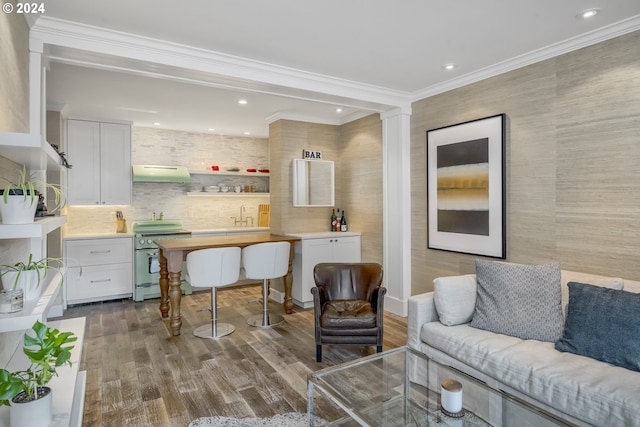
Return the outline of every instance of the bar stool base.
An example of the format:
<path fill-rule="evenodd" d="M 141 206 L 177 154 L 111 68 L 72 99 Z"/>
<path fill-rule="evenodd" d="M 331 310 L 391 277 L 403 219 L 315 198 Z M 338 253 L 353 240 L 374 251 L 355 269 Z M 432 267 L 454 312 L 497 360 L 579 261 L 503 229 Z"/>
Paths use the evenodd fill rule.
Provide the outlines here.
<path fill-rule="evenodd" d="M 264 327 L 268 327 L 278 325 L 284 321 L 284 317 L 280 315 L 269 314 L 265 325 L 264 317 L 261 313 L 260 315 L 254 315 L 247 318 L 247 324 L 251 326 Z"/>
<path fill-rule="evenodd" d="M 216 339 L 230 334 L 236 330 L 235 326 L 227 323 L 217 323 L 217 335 L 213 337 L 212 330 L 212 324 L 207 324 L 203 325 L 197 328 L 193 331 L 194 336 L 201 338 Z"/>

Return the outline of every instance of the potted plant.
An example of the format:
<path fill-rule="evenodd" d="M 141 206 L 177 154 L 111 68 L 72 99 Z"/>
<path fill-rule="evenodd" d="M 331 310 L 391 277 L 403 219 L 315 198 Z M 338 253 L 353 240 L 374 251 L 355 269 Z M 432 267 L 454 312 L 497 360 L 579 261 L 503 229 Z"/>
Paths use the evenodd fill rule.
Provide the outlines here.
<path fill-rule="evenodd" d="M 42 278 L 46 276 L 48 269 L 54 266 L 61 268 L 64 264 L 62 258 L 54 258 L 46 257 L 39 260 L 33 260 L 33 254 L 29 254 L 29 259 L 25 262 L 19 261 L 13 265 L 0 265 L 0 277 L 2 278 L 3 292 L 16 291 L 22 288 L 25 301 L 31 300 L 36 298 L 40 295 L 39 286 Z"/>
<path fill-rule="evenodd" d="M 51 398 L 52 390 L 46 386 L 53 377 L 57 375 L 57 368 L 64 365 L 71 365 L 71 351 L 74 347 L 71 343 L 77 341 L 77 337 L 71 332 L 61 332 L 56 329 L 49 328 L 40 321 L 35 321 L 31 331 L 24 332 L 23 351 L 29 360 L 30 364 L 25 370 L 10 372 L 5 369 L 0 369 L 0 406 L 6 405 L 10 407 L 10 426 L 30 426 L 34 427 L 49 426 L 52 418 Z"/>
<path fill-rule="evenodd" d="M 37 206 L 39 200 L 37 190 L 51 189 L 53 191 L 55 202 L 54 208 L 50 210 L 52 212 L 64 206 L 64 198 L 61 190 L 59 186 L 38 179 L 31 175 L 27 175 L 26 168 L 24 166 L 16 181 L 5 178 L 1 178 L 7 183 L 0 191 L 2 198 L 0 205 L 0 212 L 3 224 L 24 224 L 33 223 Z"/>

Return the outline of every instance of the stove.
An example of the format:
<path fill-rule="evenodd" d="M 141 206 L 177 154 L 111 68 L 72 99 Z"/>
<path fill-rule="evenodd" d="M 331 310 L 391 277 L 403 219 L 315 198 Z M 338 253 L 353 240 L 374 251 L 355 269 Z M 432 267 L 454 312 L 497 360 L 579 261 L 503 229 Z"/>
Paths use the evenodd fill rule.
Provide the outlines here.
<path fill-rule="evenodd" d="M 160 298 L 159 275 L 160 268 L 159 261 L 159 250 L 156 241 L 161 240 L 183 238 L 191 238 L 191 232 L 184 230 L 181 221 L 177 220 L 156 220 L 154 221 L 134 221 L 132 224 L 132 232 L 135 233 L 134 242 L 134 290 L 133 295 L 134 301 L 141 301 L 145 299 L 156 298 Z M 183 280 L 181 285 L 183 294 L 192 294 L 191 286 Z"/>

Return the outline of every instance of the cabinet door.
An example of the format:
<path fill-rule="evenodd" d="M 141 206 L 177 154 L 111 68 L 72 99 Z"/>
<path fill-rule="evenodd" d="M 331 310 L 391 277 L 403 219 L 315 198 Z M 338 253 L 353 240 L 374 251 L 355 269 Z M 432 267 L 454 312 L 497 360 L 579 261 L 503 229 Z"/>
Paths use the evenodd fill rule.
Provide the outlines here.
<path fill-rule="evenodd" d="M 95 205 L 100 203 L 100 188 L 101 184 L 100 173 L 100 128 L 99 123 L 95 122 L 75 120 L 67 120 L 67 154 L 69 163 L 73 166 L 67 173 L 67 204 L 72 205 Z"/>
<path fill-rule="evenodd" d="M 127 205 L 131 204 L 132 193 L 131 142 L 131 130 L 130 125 L 109 123 L 100 123 L 100 143 L 101 165 L 100 171 L 101 191 L 101 204 Z"/>
<path fill-rule="evenodd" d="M 69 268 L 66 277 L 66 294 L 67 304 L 72 304 L 126 297 L 132 296 L 133 289 L 132 282 L 132 264 L 122 264 L 102 265 L 83 267 L 81 276 L 77 267 Z"/>
<path fill-rule="evenodd" d="M 350 237 L 337 237 L 333 239 L 332 250 L 333 248 L 333 262 L 361 262 L 361 251 L 360 236 L 352 236 Z"/>

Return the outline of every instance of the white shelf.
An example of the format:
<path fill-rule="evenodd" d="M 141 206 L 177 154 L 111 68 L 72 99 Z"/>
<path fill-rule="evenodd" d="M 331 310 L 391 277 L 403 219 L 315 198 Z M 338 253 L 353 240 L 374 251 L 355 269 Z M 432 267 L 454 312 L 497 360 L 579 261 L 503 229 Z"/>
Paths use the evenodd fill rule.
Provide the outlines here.
<path fill-rule="evenodd" d="M 205 197 L 269 197 L 271 193 L 265 192 L 243 192 L 239 193 L 231 192 L 188 192 L 186 196 Z"/>
<path fill-rule="evenodd" d="M 43 323 L 51 328 L 55 328 L 63 332 L 73 332 L 78 340 L 73 343 L 74 347 L 71 351 L 71 366 L 65 365 L 57 368 L 58 376 L 54 376 L 48 384 L 53 393 L 52 398 L 53 425 L 57 427 L 78 427 L 82 425 L 86 376 L 84 371 L 79 371 L 86 325 L 86 317 L 81 317 Z M 27 368 L 29 362 L 22 350 L 22 344 L 20 343 L 6 368 L 11 371 Z M 10 427 L 9 421 L 9 407 L 0 407 L 0 427 Z M 31 329 L 33 322 L 27 326 L 24 330 Z"/>
<path fill-rule="evenodd" d="M 37 300 L 25 301 L 23 310 L 14 313 L 0 314 L 0 333 L 14 331 L 30 329 L 37 319 L 44 323 L 50 310 L 56 303 L 57 297 L 61 289 L 63 277 L 66 272 L 65 268 L 60 269 L 50 268 L 45 276 L 42 280 L 40 286 L 43 290 L 40 296 Z"/>
<path fill-rule="evenodd" d="M 19 224 L 15 225 L 5 224 L 0 224 L 0 239 L 36 238 L 42 238 L 52 231 L 60 227 L 65 224 L 67 220 L 66 216 L 51 216 L 36 219 L 35 223 L 29 224 Z"/>
<path fill-rule="evenodd" d="M 28 133 L 0 132 L 0 155 L 1 155 L 19 164 L 24 164 L 29 170 L 60 170 L 61 166 L 61 162 L 60 157 L 47 141 L 39 135 Z"/>
<path fill-rule="evenodd" d="M 223 176 L 242 176 L 265 177 L 269 177 L 270 175 L 269 173 L 253 172 L 240 171 L 236 172 L 226 171 L 221 171 L 199 170 L 189 170 L 190 175 L 200 175 Z"/>

